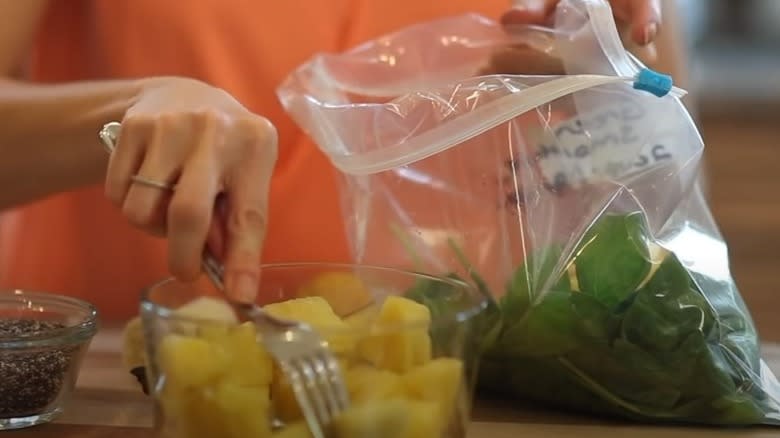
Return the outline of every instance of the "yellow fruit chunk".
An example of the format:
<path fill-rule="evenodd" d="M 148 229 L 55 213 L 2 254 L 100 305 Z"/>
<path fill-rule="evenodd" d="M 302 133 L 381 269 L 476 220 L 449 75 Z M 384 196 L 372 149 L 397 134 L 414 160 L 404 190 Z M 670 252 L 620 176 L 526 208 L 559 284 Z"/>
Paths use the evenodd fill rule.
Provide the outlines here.
<path fill-rule="evenodd" d="M 435 403 L 422 401 L 407 401 L 407 408 L 409 413 L 408 424 L 401 438 L 437 438 L 441 437 L 447 423 L 440 414 L 439 408 Z"/>
<path fill-rule="evenodd" d="M 348 315 L 358 310 L 363 308 L 374 300 L 366 286 L 360 278 L 351 273 L 347 272 L 332 271 L 317 275 L 298 289 L 296 293 L 297 297 L 321 297 L 325 299 L 337 315 L 342 316 Z"/>
<path fill-rule="evenodd" d="M 241 438 L 248 437 L 259 438 L 270 437 L 271 433 L 270 420 L 270 399 L 267 387 L 246 387 L 227 382 L 223 382 L 217 386 L 213 396 L 217 410 L 209 415 L 221 417 L 225 425 L 225 435 L 232 438 Z"/>
<path fill-rule="evenodd" d="M 224 353 L 218 348 L 203 339 L 177 335 L 167 335 L 160 342 L 158 355 L 162 372 L 168 384 L 181 387 L 188 387 L 203 386 L 217 379 L 226 369 L 226 359 Z"/>
<path fill-rule="evenodd" d="M 309 297 L 305 298 L 298 298 L 264 306 L 264 310 L 270 314 L 279 318 L 303 322 L 308 324 L 320 332 L 334 352 L 339 353 L 349 352 L 354 349 L 355 341 L 354 334 L 349 333 L 349 327 L 333 310 L 325 299 L 321 297 Z"/>
<path fill-rule="evenodd" d="M 160 398 L 164 421 L 163 430 L 169 432 L 164 435 L 179 438 L 225 438 L 226 420 L 220 413 L 219 407 L 210 393 L 200 388 L 176 389 L 166 388 Z"/>
<path fill-rule="evenodd" d="M 359 355 L 377 367 L 397 372 L 404 372 L 416 366 L 426 363 L 431 357 L 431 340 L 428 333 L 431 319 L 429 309 L 425 306 L 409 299 L 396 296 L 390 296 L 384 302 L 376 319 L 369 330 L 370 335 L 361 339 L 358 346 Z"/>
<path fill-rule="evenodd" d="M 304 322 L 318 328 L 340 328 L 346 325 L 333 310 L 327 301 L 323 297 L 314 297 L 298 298 L 276 303 L 269 304 L 264 306 L 264 310 L 270 314 L 280 318 Z"/>
<path fill-rule="evenodd" d="M 271 357 L 258 341 L 256 329 L 253 323 L 247 321 L 241 325 L 230 327 L 215 325 L 204 325 L 200 327 L 200 335 L 217 348 L 222 350 L 228 361 L 224 380 L 247 386 L 266 386 L 270 384 L 272 377 L 273 362 Z"/>
<path fill-rule="evenodd" d="M 445 422 L 450 420 L 458 402 L 458 398 L 462 388 L 463 372 L 463 366 L 461 361 L 453 358 L 437 358 L 419 367 L 412 369 L 402 377 L 407 396 L 414 400 L 433 402 L 439 409 L 439 417 Z"/>
<path fill-rule="evenodd" d="M 281 369 L 274 363 L 273 376 L 270 388 L 274 414 L 281 420 L 287 423 L 293 421 L 302 419 L 303 416 L 293 390 L 287 379 Z M 348 368 L 345 360 L 339 360 L 340 369 L 343 376 Z M 344 376 L 345 380 L 348 378 Z"/>
<path fill-rule="evenodd" d="M 303 422 L 296 422 L 294 423 L 288 424 L 282 429 L 272 435 L 273 438 L 311 438 L 312 436 L 307 425 Z"/>
<path fill-rule="evenodd" d="M 347 370 L 344 374 L 351 403 L 356 404 L 360 404 L 367 401 L 403 397 L 405 388 L 401 376 L 391 371 L 377 369 L 372 366 L 361 365 Z"/>
<path fill-rule="evenodd" d="M 405 438 L 411 413 L 408 401 L 399 399 L 391 400 L 375 400 L 358 405 L 352 405 L 332 422 L 332 430 L 335 438 Z M 438 435 L 429 435 L 424 438 L 438 438 Z"/>
<path fill-rule="evenodd" d="M 274 414 L 283 422 L 289 422 L 301 419 L 303 416 L 291 386 L 280 370 L 275 366 L 274 375 L 270 388 Z"/>
<path fill-rule="evenodd" d="M 217 321 L 227 323 L 234 323 L 238 322 L 236 315 L 231 306 L 223 300 L 211 297 L 202 296 L 193 300 L 175 310 L 174 314 L 177 316 L 203 320 Z"/>
<path fill-rule="evenodd" d="M 371 305 L 343 318 L 343 321 L 353 330 L 367 330 L 378 316 L 380 308 L 375 305 Z"/>

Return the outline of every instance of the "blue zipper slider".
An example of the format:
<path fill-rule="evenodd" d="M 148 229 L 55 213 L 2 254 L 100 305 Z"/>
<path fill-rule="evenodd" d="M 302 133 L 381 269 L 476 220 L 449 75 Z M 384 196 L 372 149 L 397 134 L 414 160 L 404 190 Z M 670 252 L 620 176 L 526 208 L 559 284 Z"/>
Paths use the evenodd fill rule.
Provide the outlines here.
<path fill-rule="evenodd" d="M 673 80 L 671 76 L 657 72 L 647 68 L 643 68 L 637 75 L 633 84 L 634 89 L 646 91 L 658 97 L 664 97 L 672 91 L 673 87 Z"/>

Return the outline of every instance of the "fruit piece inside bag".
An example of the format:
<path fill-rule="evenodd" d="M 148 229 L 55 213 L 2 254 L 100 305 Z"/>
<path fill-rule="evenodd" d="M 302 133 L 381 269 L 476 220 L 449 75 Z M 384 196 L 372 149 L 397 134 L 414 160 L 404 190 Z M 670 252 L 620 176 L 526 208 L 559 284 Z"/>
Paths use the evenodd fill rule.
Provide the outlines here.
<path fill-rule="evenodd" d="M 647 69 L 624 49 L 606 0 L 562 0 L 551 28 L 527 28 L 525 45 L 560 60 L 561 73 L 490 70 L 497 49 L 523 42 L 506 36 L 496 22 L 474 15 L 445 18 L 402 29 L 342 54 L 319 54 L 290 75 L 277 91 L 285 108 L 342 173 L 345 223 L 356 262 L 407 268 L 465 279 L 496 300 L 480 324 L 480 389 L 518 400 L 531 400 L 559 408 L 609 415 L 646 422 L 722 425 L 780 424 L 780 384 L 760 357 L 758 334 L 731 275 L 727 248 L 697 183 L 704 144 L 669 77 Z M 433 314 L 460 305 L 446 290 L 421 282 L 406 294 L 425 304 Z M 446 331 L 431 332 L 433 352 L 446 338 Z"/>

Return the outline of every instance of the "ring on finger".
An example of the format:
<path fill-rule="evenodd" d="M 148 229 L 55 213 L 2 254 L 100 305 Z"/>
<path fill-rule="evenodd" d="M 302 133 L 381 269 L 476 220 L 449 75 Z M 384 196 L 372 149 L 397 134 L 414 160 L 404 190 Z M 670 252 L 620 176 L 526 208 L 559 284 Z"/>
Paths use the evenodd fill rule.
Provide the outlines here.
<path fill-rule="evenodd" d="M 149 187 L 170 191 L 173 191 L 175 187 L 173 184 L 158 181 L 151 179 L 146 178 L 139 175 L 132 175 L 131 180 L 135 183 Z"/>

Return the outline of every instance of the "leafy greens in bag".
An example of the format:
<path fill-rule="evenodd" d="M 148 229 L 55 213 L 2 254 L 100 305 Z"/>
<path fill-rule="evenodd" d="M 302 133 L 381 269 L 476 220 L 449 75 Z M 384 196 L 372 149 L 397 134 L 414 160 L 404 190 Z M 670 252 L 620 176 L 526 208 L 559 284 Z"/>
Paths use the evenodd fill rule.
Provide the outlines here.
<path fill-rule="evenodd" d="M 499 305 L 500 312 L 491 313 L 483 327 L 499 328 L 498 337 L 482 337 L 486 353 L 480 369 L 480 387 L 513 396 L 519 395 L 554 405 L 632 418 L 724 424 L 759 424 L 774 402 L 754 382 L 760 372 L 756 333 L 742 305 L 718 298 L 719 289 L 709 289 L 704 295 L 696 280 L 674 254 L 658 246 L 652 241 L 640 212 L 626 214 L 606 214 L 596 221 L 563 264 L 561 248 L 550 247 L 531 256 L 515 272 Z M 428 305 L 433 311 L 446 303 L 447 291 L 426 289 L 425 284 L 419 284 L 407 294 Z M 528 266 L 542 266 L 542 275 L 529 276 Z M 733 284 L 716 284 L 716 288 L 733 288 Z M 435 339 L 446 340 L 447 333 L 438 333 Z M 542 279 L 548 286 L 532 283 Z M 556 273 L 556 265 L 563 265 L 564 269 Z"/>

